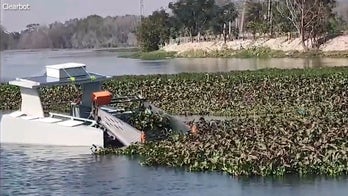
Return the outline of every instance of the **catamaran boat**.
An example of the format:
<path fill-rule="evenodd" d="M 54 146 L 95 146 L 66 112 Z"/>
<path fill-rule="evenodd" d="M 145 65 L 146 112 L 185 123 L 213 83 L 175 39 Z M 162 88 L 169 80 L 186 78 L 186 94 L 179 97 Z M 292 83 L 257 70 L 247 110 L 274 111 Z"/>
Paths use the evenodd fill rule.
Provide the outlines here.
<path fill-rule="evenodd" d="M 9 82 L 10 85 L 14 85 L 20 87 L 21 99 L 21 105 L 19 110 L 3 115 L 1 122 L 1 128 L 0 143 L 7 143 L 47 145 L 70 146 L 90 146 L 104 147 L 110 144 L 114 144 L 117 146 L 127 146 L 142 140 L 142 131 L 138 130 L 122 120 L 122 115 L 129 115 L 129 111 L 115 107 L 118 103 L 127 102 L 140 102 L 153 112 L 168 116 L 174 131 L 187 132 L 189 128 L 179 119 L 169 115 L 162 110 L 149 103 L 146 99 L 140 96 L 133 96 L 113 97 L 111 93 L 107 91 L 102 91 L 102 83 L 112 77 L 86 71 L 86 64 L 76 63 L 66 63 L 64 64 L 50 65 L 46 66 L 46 72 L 44 75 L 35 77 L 21 78 Z M 81 86 L 82 94 L 80 104 L 72 103 L 70 115 L 47 112 L 44 111 L 39 94 L 39 88 L 60 85 L 68 85 L 72 83 Z"/>

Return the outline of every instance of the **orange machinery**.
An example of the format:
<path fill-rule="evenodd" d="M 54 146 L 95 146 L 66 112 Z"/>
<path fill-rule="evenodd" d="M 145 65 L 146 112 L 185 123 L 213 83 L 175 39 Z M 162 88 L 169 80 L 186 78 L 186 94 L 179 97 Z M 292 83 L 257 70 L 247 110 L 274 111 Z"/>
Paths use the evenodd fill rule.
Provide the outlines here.
<path fill-rule="evenodd" d="M 98 91 L 100 92 L 96 92 L 92 93 L 92 100 L 97 106 L 106 105 L 110 104 L 110 103 L 112 99 L 112 94 L 108 91 Z"/>

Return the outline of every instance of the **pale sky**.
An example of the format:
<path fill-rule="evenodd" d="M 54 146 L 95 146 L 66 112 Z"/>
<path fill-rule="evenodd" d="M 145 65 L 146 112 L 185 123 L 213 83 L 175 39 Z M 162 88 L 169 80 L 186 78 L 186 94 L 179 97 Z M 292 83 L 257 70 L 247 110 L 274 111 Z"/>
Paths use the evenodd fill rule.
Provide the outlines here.
<path fill-rule="evenodd" d="M 58 21 L 62 22 L 74 18 L 83 18 L 93 14 L 99 15 L 104 17 L 107 16 L 119 16 L 128 14 L 133 15 L 140 15 L 140 0 L 0 0 L 1 4 L 1 25 L 5 27 L 8 32 L 24 30 L 27 24 L 36 23 L 46 25 Z M 160 9 L 161 7 L 166 8 L 171 0 L 144 0 L 144 11 L 145 15 L 151 14 L 152 11 Z M 19 4 L 26 5 L 26 4 L 30 5 L 30 10 L 5 10 L 9 4 Z"/>

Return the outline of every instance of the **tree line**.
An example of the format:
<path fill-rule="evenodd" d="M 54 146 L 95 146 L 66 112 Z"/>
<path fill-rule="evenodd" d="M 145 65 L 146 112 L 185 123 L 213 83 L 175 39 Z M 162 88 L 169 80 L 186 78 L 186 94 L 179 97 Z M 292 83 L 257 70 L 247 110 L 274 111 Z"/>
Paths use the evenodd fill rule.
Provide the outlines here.
<path fill-rule="evenodd" d="M 329 38 L 337 35 L 341 33 L 347 28 L 347 24 L 343 19 L 344 15 L 337 13 L 337 4 L 336 0 L 248 0 L 233 2 L 226 0 L 179 0 L 175 2 L 169 3 L 167 11 L 163 9 L 153 12 L 150 16 L 143 18 L 142 22 L 137 31 L 137 37 L 143 51 L 149 51 L 158 50 L 160 46 L 168 43 L 170 39 L 175 39 L 178 37 L 190 37 L 193 42 L 193 37 L 221 35 L 225 42 L 230 39 L 239 39 L 250 33 L 255 40 L 259 36 L 275 37 L 276 36 L 294 34 L 302 39 L 300 40 L 304 50 L 316 49 Z M 348 16 L 348 10 L 343 10 L 346 14 Z"/>
<path fill-rule="evenodd" d="M 135 34 L 136 28 L 139 24 L 140 17 L 131 15 L 112 17 L 106 17 L 104 18 L 97 15 L 92 15 L 82 19 L 72 19 L 63 23 L 57 22 L 48 25 L 32 24 L 27 25 L 25 30 L 18 32 L 7 32 L 4 27 L 0 26 L 0 31 L 1 39 L 0 48 L 1 50 L 12 49 L 27 49 L 50 48 L 96 48 L 109 47 L 132 46 L 137 46 Z"/>
<path fill-rule="evenodd" d="M 348 13 L 348 3 L 338 6 L 336 0 L 233 0 L 178 0 L 169 4 L 167 10 L 162 9 L 154 12 L 149 17 L 143 17 L 131 15 L 111 17 L 103 17 L 92 15 L 82 19 L 72 19 L 65 22 L 56 22 L 48 25 L 32 24 L 27 25 L 25 30 L 18 32 L 7 32 L 5 28 L 0 25 L 0 50 L 15 49 L 60 48 L 92 48 L 134 46 L 140 45 L 144 51 L 156 50 L 162 45 L 168 43 L 170 39 L 175 39 L 179 37 L 204 38 L 211 36 L 216 37 L 222 37 L 224 41 L 243 38 L 250 35 L 255 39 L 261 36 L 275 37 L 286 34 L 295 34 L 299 37 L 305 50 L 318 47 L 327 39 L 340 33 L 347 27 Z"/>

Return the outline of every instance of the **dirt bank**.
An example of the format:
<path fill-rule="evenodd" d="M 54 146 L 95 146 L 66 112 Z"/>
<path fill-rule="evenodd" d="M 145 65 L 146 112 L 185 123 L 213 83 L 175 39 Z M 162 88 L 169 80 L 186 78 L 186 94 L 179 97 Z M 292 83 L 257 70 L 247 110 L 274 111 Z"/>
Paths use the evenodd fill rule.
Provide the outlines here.
<path fill-rule="evenodd" d="M 273 50 L 290 51 L 303 51 L 300 40 L 299 38 L 289 40 L 285 37 L 278 37 L 280 38 L 269 39 L 263 38 L 255 40 L 247 39 L 249 40 L 240 40 L 228 41 L 225 45 L 223 41 L 211 42 L 182 43 L 178 45 L 176 44 L 170 44 L 163 47 L 163 50 L 169 52 L 178 52 L 178 54 L 185 52 L 199 50 L 203 50 L 208 52 L 212 51 L 227 50 L 225 49 L 231 50 L 235 50 L 248 49 L 252 48 L 259 47 L 269 48 Z M 343 35 L 330 40 L 321 46 L 320 49 L 325 52 L 340 51 L 348 51 L 348 35 Z"/>

